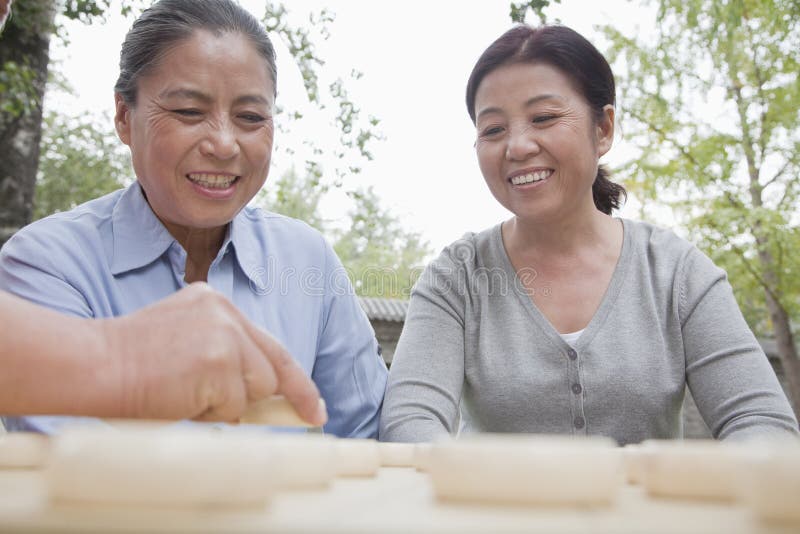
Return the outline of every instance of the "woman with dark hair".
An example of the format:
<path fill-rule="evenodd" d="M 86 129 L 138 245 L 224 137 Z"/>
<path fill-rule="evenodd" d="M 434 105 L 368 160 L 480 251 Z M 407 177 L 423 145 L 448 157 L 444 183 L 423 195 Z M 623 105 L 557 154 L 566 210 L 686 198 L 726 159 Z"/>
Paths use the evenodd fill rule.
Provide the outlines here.
<path fill-rule="evenodd" d="M 460 425 L 476 431 L 609 435 L 621 444 L 682 436 L 680 412 L 687 384 L 713 436 L 721 439 L 770 434 L 797 434 L 797 421 L 762 350 L 740 314 L 724 272 L 697 249 L 668 230 L 611 216 L 626 191 L 610 180 L 598 160 L 611 149 L 615 123 L 615 83 L 609 64 L 593 45 L 574 31 L 562 26 L 514 27 L 489 46 L 475 65 L 467 85 L 467 109 L 478 131 L 475 147 L 480 169 L 493 195 L 514 217 L 479 234 L 468 234 L 450 246 L 427 268 L 413 291 L 404 329 L 395 353 L 381 419 L 381 440 L 423 441 L 458 432 Z"/>
<path fill-rule="evenodd" d="M 141 14 L 125 38 L 120 57 L 120 74 L 115 87 L 116 131 L 130 149 L 136 181 L 132 186 L 30 225 L 11 238 L 0 252 L 0 289 L 73 316 L 100 318 L 130 314 L 168 296 L 194 282 L 204 282 L 230 300 L 247 319 L 276 338 L 317 386 L 329 409 L 325 431 L 341 436 L 375 437 L 387 374 L 371 326 L 359 305 L 337 256 L 321 235 L 303 222 L 245 207 L 266 181 L 271 159 L 276 91 L 275 52 L 265 31 L 255 18 L 232 0 L 161 0 Z M 68 421 L 62 418 L 24 417 L 4 419 L 8 428 L 52 432 Z M 217 406 L 232 392 L 211 383 L 191 393 L 206 401 L 197 404 Z M 175 347 L 198 335 L 197 331 L 174 331 L 160 357 L 171 358 Z M 133 401 L 147 404 L 147 397 Z"/>

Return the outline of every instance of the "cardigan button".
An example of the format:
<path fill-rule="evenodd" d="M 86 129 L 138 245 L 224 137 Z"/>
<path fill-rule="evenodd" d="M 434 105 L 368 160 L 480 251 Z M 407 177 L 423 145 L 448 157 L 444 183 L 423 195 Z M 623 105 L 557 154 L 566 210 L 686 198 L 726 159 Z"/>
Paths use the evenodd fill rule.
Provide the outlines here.
<path fill-rule="evenodd" d="M 567 350 L 567 354 L 570 360 L 575 360 L 577 359 L 577 353 L 574 349 L 570 348 Z"/>

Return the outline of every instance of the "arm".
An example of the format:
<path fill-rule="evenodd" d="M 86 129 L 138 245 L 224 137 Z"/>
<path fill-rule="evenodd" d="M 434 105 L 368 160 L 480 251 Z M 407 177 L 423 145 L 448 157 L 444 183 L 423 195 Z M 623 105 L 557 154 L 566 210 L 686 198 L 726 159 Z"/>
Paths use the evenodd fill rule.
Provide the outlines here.
<path fill-rule="evenodd" d="M 719 439 L 736 438 L 773 434 L 797 434 L 797 423 L 790 406 L 765 355 L 741 314 L 725 274 L 697 249 L 693 248 L 685 256 L 680 275 L 679 305 L 686 362 L 687 383 L 700 412 L 714 437 Z"/>
<path fill-rule="evenodd" d="M 15 234 L 0 250 L 0 289 L 31 302 L 68 315 L 87 318 L 94 317 L 97 311 L 91 307 L 88 300 L 92 291 L 103 289 L 102 280 L 85 276 L 95 270 L 97 253 L 91 253 L 87 243 L 75 238 L 74 234 L 58 227 L 58 223 L 44 219 L 26 227 Z"/>
<path fill-rule="evenodd" d="M 452 261 L 449 253 L 446 249 L 440 257 L 428 266 L 413 290 L 405 323 L 393 360 L 381 418 L 380 439 L 386 441 L 415 442 L 431 441 L 439 436 L 456 433 L 463 384 L 465 377 L 464 356 L 466 286 L 464 269 Z"/>
<path fill-rule="evenodd" d="M 378 352 L 378 344 L 373 330 L 355 295 L 346 273 L 333 249 L 325 243 L 326 255 L 326 267 L 323 271 L 323 303 L 321 327 L 312 376 L 328 406 L 329 421 L 324 430 L 340 437 L 377 437 L 379 416 L 385 390 L 387 375 L 386 366 Z"/>
<path fill-rule="evenodd" d="M 101 417 L 192 418 L 203 420 L 234 420 L 242 414 L 248 403 L 278 392 L 283 393 L 293 404 L 304 419 L 316 425 L 324 423 L 324 413 L 319 413 L 318 394 L 315 387 L 278 343 L 246 320 L 227 300 L 204 284 L 195 284 L 166 299 L 126 317 L 103 320 L 89 320 L 61 315 L 0 292 L 0 367 L 0 412 L 8 414 L 47 414 L 84 415 Z"/>

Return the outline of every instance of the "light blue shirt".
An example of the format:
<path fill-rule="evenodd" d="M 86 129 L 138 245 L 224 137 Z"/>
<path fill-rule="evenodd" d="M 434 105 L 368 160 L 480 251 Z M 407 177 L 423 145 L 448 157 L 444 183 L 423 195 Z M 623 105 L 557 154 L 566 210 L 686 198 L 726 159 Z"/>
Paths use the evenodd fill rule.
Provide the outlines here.
<path fill-rule="evenodd" d="M 278 338 L 315 382 L 326 402 L 330 417 L 323 431 L 342 437 L 376 437 L 387 375 L 371 325 L 358 302 L 345 271 L 333 250 L 318 232 L 302 222 L 247 206 L 230 223 L 225 240 L 208 272 L 208 284 L 231 300 L 249 319 Z M 128 314 L 172 294 L 187 285 L 184 279 L 186 252 L 152 212 L 137 182 L 129 187 L 36 222 L 16 233 L 0 251 L 0 289 L 63 313 L 83 317 L 105 318 Z M 30 430 L 52 433 L 65 424 L 86 418 L 32 416 L 3 418 L 8 430 Z M 191 331 L 175 332 L 175 336 L 191 336 Z"/>

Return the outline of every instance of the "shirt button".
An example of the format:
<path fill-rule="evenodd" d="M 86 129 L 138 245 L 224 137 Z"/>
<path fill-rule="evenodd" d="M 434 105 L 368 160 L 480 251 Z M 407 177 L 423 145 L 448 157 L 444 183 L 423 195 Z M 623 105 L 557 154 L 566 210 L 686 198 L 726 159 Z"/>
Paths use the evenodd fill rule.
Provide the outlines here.
<path fill-rule="evenodd" d="M 578 383 L 574 383 L 571 388 L 574 394 L 579 395 L 577 394 L 581 394 L 582 390 L 582 386 Z"/>
<path fill-rule="evenodd" d="M 570 348 L 567 350 L 567 354 L 569 358 L 569 359 L 573 360 L 577 359 L 577 353 L 574 349 Z"/>
<path fill-rule="evenodd" d="M 585 421 L 583 417 L 579 416 L 575 418 L 573 422 L 576 429 L 581 429 L 585 426 Z"/>

